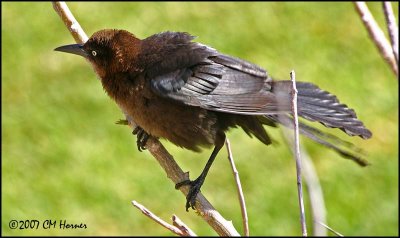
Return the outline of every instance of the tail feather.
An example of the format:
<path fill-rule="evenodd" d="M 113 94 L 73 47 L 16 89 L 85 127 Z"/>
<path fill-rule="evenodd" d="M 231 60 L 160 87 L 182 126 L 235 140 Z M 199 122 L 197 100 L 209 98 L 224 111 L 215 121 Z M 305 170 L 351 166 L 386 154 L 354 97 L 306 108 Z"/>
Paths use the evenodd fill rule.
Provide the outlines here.
<path fill-rule="evenodd" d="M 372 134 L 357 117 L 355 111 L 344 104 L 340 103 L 336 96 L 326 91 L 322 90 L 317 86 L 311 83 L 301 82 L 296 82 L 297 92 L 298 115 L 310 121 L 317 121 L 327 127 L 336 128 L 340 129 L 349 135 L 354 136 L 359 136 L 364 139 L 370 138 Z M 342 140 L 336 136 L 323 132 L 318 129 L 299 122 L 299 132 L 313 140 L 335 151 L 344 157 L 352 160 L 362 166 L 368 165 L 368 162 L 361 158 L 362 151 L 350 143 Z M 286 109 L 290 103 L 290 93 L 292 86 L 292 81 L 273 81 L 272 90 L 276 96 L 277 101 L 282 107 Z M 278 115 L 265 115 L 266 118 L 283 125 L 289 128 L 293 128 L 292 117 L 288 114 L 282 114 Z"/>
<path fill-rule="evenodd" d="M 317 142 L 335 151 L 345 158 L 352 160 L 361 166 L 366 166 L 370 164 L 359 155 L 364 153 L 362 151 L 351 143 L 343 140 L 331 134 L 325 133 L 316 128 L 311 127 L 299 121 L 299 132 L 304 135 Z M 293 125 L 291 117 L 287 115 L 266 115 L 265 117 L 273 121 L 283 125 L 289 128 L 293 129 Z"/>
<path fill-rule="evenodd" d="M 298 115 L 310 121 L 317 121 L 327 127 L 338 128 L 340 129 L 349 135 L 354 136 L 359 136 L 365 139 L 371 138 L 372 134 L 357 117 L 355 111 L 347 107 L 347 105 L 340 103 L 336 96 L 333 95 L 326 91 L 322 90 L 317 86 L 311 83 L 301 82 L 297 82 L 296 85 L 298 92 Z M 287 98 L 289 94 L 291 86 L 291 81 L 274 81 L 273 86 L 273 91 L 277 94 L 278 100 L 286 103 L 288 102 Z M 281 97 L 287 97 L 284 99 Z"/>

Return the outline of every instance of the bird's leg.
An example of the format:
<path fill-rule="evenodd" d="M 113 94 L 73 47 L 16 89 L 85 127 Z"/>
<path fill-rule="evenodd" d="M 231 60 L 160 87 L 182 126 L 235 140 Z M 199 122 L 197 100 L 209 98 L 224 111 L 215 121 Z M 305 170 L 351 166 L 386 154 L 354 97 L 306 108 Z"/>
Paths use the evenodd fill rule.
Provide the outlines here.
<path fill-rule="evenodd" d="M 147 141 L 150 135 L 141 128 L 142 127 L 136 126 L 134 130 L 132 132 L 133 135 L 137 135 L 137 146 L 139 151 L 141 152 L 141 151 L 146 149 L 145 146 Z"/>
<path fill-rule="evenodd" d="M 192 181 L 190 180 L 185 180 L 176 184 L 175 187 L 177 189 L 184 185 L 190 185 L 190 188 L 188 193 L 186 197 L 186 210 L 187 212 L 190 206 L 193 210 L 195 205 L 197 195 L 200 191 L 200 189 L 204 182 L 208 172 L 210 168 L 218 153 L 223 146 L 225 141 L 226 135 L 222 132 L 217 134 L 217 137 L 215 142 L 215 146 L 213 151 L 202 172 L 198 178 Z"/>

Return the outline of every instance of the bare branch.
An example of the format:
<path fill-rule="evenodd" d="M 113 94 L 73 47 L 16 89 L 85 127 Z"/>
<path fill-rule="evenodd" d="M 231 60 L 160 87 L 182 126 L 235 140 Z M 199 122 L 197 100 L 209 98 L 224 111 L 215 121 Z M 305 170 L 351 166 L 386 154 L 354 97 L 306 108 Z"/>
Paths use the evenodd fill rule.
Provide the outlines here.
<path fill-rule="evenodd" d="M 174 226 L 164 221 L 160 218 L 147 209 L 147 208 L 135 201 L 132 201 L 132 205 L 139 209 L 142 213 L 156 222 L 167 229 L 176 234 L 180 236 L 184 236 L 184 235 L 181 230 Z"/>
<path fill-rule="evenodd" d="M 197 201 L 195 205 L 197 211 L 202 217 L 219 235 L 226 236 L 239 236 L 239 234 L 234 227 L 231 221 L 225 220 L 218 211 L 216 211 L 206 198 L 200 192 L 197 196 Z M 162 145 L 159 141 L 152 137 L 150 137 L 146 145 L 147 148 L 150 152 L 157 160 L 167 174 L 167 177 L 171 179 L 175 184 L 188 178 L 188 173 L 184 173 L 168 152 Z M 186 196 L 189 190 L 189 186 L 183 186 L 179 188 L 182 193 Z"/>
<path fill-rule="evenodd" d="M 312 161 L 309 156 L 305 149 L 301 145 L 302 164 L 304 172 L 303 175 L 309 196 L 310 203 L 311 207 L 311 213 L 313 220 L 322 221 L 320 222 L 326 223 L 326 209 L 322 189 L 320 184 L 319 179 Z M 326 229 L 319 226 L 313 226 L 313 236 L 327 236 Z"/>
<path fill-rule="evenodd" d="M 197 197 L 197 201 L 195 206 L 197 211 L 202 217 L 219 235 L 226 236 L 239 236 L 239 234 L 234 227 L 231 221 L 228 221 L 221 216 L 201 193 L 199 193 Z M 167 174 L 167 177 L 171 179 L 175 184 L 188 178 L 188 174 L 183 172 L 181 168 L 177 164 L 172 157 L 164 147 L 157 139 L 150 137 L 146 143 L 146 147 L 149 151 L 157 160 Z M 87 41 L 87 37 L 82 29 L 69 10 L 67 5 L 63 2 L 53 2 L 54 9 L 58 13 L 77 43 L 83 43 Z M 187 186 L 182 186 L 179 190 L 186 196 L 188 192 Z M 134 122 L 128 118 L 127 119 L 129 125 L 133 128 L 136 126 Z"/>
<path fill-rule="evenodd" d="M 296 164 L 297 178 L 298 196 L 300 211 L 300 219 L 302 231 L 302 236 L 307 236 L 306 222 L 305 217 L 305 213 L 303 196 L 302 189 L 301 166 L 300 148 L 299 143 L 299 133 L 298 124 L 297 101 L 297 91 L 295 79 L 295 72 L 293 69 L 290 74 L 290 75 L 292 82 L 292 92 L 291 90 L 292 98 L 292 111 L 294 122 L 294 146 L 295 144 L 294 152 Z"/>
<path fill-rule="evenodd" d="M 396 24 L 396 20 L 393 11 L 392 7 L 390 2 L 385 1 L 383 4 L 384 13 L 387 24 L 388 30 L 389 35 L 392 46 L 393 53 L 395 57 L 397 65 L 398 67 L 399 62 L 398 49 L 399 45 L 398 44 L 398 28 Z"/>
<path fill-rule="evenodd" d="M 87 42 L 88 38 L 86 34 L 81 27 L 79 23 L 75 18 L 69 9 L 66 3 L 64 2 L 53 2 L 53 7 L 58 14 L 59 15 L 69 31 L 74 38 L 76 42 L 81 44 Z"/>
<path fill-rule="evenodd" d="M 398 76 L 398 67 L 391 47 L 383 32 L 378 25 L 375 20 L 368 8 L 365 2 L 354 2 L 356 9 L 360 16 L 365 26 L 366 27 L 371 38 L 377 47 L 381 55 L 390 66 L 395 75 Z"/>
<path fill-rule="evenodd" d="M 319 179 L 312 161 L 305 148 L 300 144 L 300 150 L 302 157 L 302 165 L 304 172 L 302 175 L 306 184 L 310 202 L 311 208 L 311 215 L 313 220 L 317 220 L 326 223 L 326 209 L 322 189 Z M 284 128 L 282 132 L 284 138 L 289 147 L 293 149 L 295 147 L 292 136 L 289 132 L 289 130 Z M 313 236 L 327 236 L 326 229 L 320 226 L 313 226 Z"/>
<path fill-rule="evenodd" d="M 185 224 L 175 215 L 172 216 L 173 225 L 179 229 L 184 235 L 182 236 L 198 236 Z"/>
<path fill-rule="evenodd" d="M 328 226 L 323 223 L 316 220 L 313 221 L 319 224 L 335 234 L 340 237 L 342 237 L 344 236 L 340 233 L 334 230 Z"/>
<path fill-rule="evenodd" d="M 311 215 L 313 220 L 317 220 L 326 223 L 326 209 L 321 185 L 320 184 L 318 176 L 314 167 L 313 163 L 304 147 L 300 145 L 300 150 L 302 157 L 302 166 L 305 172 L 301 174 L 304 178 L 308 193 L 311 207 Z M 290 148 L 294 148 L 293 138 L 287 129 L 282 130 L 285 141 Z M 327 236 L 327 231 L 323 227 L 317 226 L 313 226 L 313 236 Z"/>
<path fill-rule="evenodd" d="M 235 181 L 238 193 L 239 201 L 241 209 L 242 219 L 244 231 L 244 236 L 249 236 L 249 230 L 248 219 L 245 201 L 243 192 L 240 180 L 239 174 L 237 170 L 234 162 L 232 153 L 229 140 L 227 138 L 225 142 L 226 143 L 226 147 L 228 152 L 228 159 L 230 162 L 234 176 Z"/>

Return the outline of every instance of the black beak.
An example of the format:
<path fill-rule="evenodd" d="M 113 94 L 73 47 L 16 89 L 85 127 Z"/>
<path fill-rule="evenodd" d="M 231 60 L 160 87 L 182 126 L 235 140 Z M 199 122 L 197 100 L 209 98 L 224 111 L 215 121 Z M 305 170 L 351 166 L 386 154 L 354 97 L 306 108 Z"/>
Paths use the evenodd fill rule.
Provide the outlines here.
<path fill-rule="evenodd" d="M 71 45 L 60 46 L 53 50 L 58 51 L 69 53 L 78 55 L 82 56 L 86 58 L 87 57 L 87 53 L 83 50 L 82 46 L 84 46 L 81 44 L 69 44 Z"/>

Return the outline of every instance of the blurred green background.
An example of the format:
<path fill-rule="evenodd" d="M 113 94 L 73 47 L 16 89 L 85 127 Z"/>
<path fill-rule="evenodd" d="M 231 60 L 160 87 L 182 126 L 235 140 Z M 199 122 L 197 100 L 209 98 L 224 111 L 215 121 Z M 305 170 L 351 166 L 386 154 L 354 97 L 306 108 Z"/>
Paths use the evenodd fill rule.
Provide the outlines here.
<path fill-rule="evenodd" d="M 172 235 L 131 206 L 131 200 L 136 200 L 167 221 L 175 213 L 199 235 L 215 235 L 208 225 L 192 211 L 188 213 L 184 210 L 185 198 L 178 192 L 149 152 L 139 153 L 130 129 L 113 123 L 124 116 L 107 96 L 89 64 L 76 56 L 53 52 L 54 47 L 75 42 L 50 3 L 2 3 L 2 235 Z M 328 225 L 344 235 L 398 235 L 398 81 L 373 45 L 352 3 L 206 3 L 177 3 L 77 3 L 68 3 L 71 10 L 89 36 L 99 29 L 108 28 L 126 29 L 143 38 L 162 31 L 186 31 L 198 36 L 197 41 L 210 45 L 222 52 L 251 61 L 267 69 L 274 78 L 288 79 L 290 70 L 295 69 L 298 81 L 310 81 L 335 94 L 345 103 L 356 110 L 358 115 L 373 133 L 373 138 L 366 141 L 359 138 L 350 138 L 340 131 L 328 130 L 352 142 L 365 150 L 372 166 L 363 168 L 306 139 L 302 141 L 312 157 L 322 184 L 327 210 Z M 290 151 L 282 139 L 280 129 L 271 128 L 270 133 L 278 144 L 266 147 L 255 139 L 248 138 L 242 130 L 233 130 L 228 134 L 241 178 L 249 216 L 251 235 L 300 235 L 295 166 Z M 202 191 L 215 207 L 242 232 L 240 212 L 230 166 L 223 149 L 211 170 Z M 11 219 L 66 220 L 70 223 L 87 223 L 87 229 L 63 230 L 57 229 L 13 230 L 8 227 Z M 163 142 L 185 171 L 190 171 L 192 179 L 201 172 L 211 151 L 207 150 L 200 154 L 180 149 L 167 142 Z M 367 3 L 380 24 L 385 25 L 380 3 Z M 312 223 L 309 203 L 306 196 L 306 213 L 310 235 Z M 393 7 L 398 18 L 398 2 Z"/>

